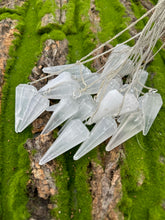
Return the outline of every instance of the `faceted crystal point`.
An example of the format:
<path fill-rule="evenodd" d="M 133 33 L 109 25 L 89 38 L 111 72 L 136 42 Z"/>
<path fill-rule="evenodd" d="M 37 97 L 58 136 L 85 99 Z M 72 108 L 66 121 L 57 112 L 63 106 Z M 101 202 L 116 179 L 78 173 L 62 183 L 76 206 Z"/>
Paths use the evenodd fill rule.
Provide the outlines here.
<path fill-rule="evenodd" d="M 95 110 L 96 106 L 95 107 L 95 103 L 93 99 L 90 95 L 85 94 L 83 95 L 76 99 L 76 100 L 78 104 L 78 111 L 69 119 L 68 120 L 64 125 L 58 132 L 59 135 L 65 128 L 71 120 L 76 119 L 81 119 L 79 120 L 84 121 L 86 120 L 92 115 Z"/>
<path fill-rule="evenodd" d="M 102 118 L 104 116 L 108 114 L 112 116 L 117 114 L 119 111 L 119 109 L 122 103 L 123 97 L 123 95 L 116 90 L 111 90 L 111 92 L 110 90 L 98 105 L 99 107 L 98 109 L 94 115 L 91 120 L 93 121 L 91 122 L 96 122 Z"/>
<path fill-rule="evenodd" d="M 145 85 L 146 81 L 148 77 L 148 72 L 147 72 L 143 70 L 139 70 L 137 76 L 137 78 L 140 83 L 136 82 L 136 83 L 135 87 L 137 91 L 137 94 L 140 95 L 141 90 L 142 92 L 143 86 L 141 85 Z"/>
<path fill-rule="evenodd" d="M 143 135 L 147 135 L 148 132 L 156 117 L 163 103 L 162 99 L 160 94 L 156 93 L 147 93 L 143 96 L 142 101 L 142 109 L 144 120 L 144 122 Z"/>
<path fill-rule="evenodd" d="M 91 72 L 88 68 L 81 64 L 69 64 L 67 65 L 62 65 L 56 66 L 46 67 L 41 70 L 45 73 L 47 73 L 57 75 L 58 75 L 65 71 L 69 72 L 73 77 L 77 79 L 78 77 L 78 80 L 81 76 L 82 73 L 83 76 L 91 74 Z"/>
<path fill-rule="evenodd" d="M 60 99 L 64 98 L 68 96 L 72 96 L 78 94 L 79 92 L 80 87 L 77 81 L 72 79 L 71 74 L 68 72 L 64 72 L 60 74 L 60 75 L 53 79 L 48 82 L 48 84 L 47 84 L 39 90 L 39 92 L 50 99 Z"/>
<path fill-rule="evenodd" d="M 129 92 L 130 93 L 126 93 L 123 99 L 123 101 L 121 109 L 119 113 L 120 115 L 135 111 L 138 109 L 139 105 L 139 103 L 137 99 L 133 93 Z"/>
<path fill-rule="evenodd" d="M 116 45 L 116 46 L 111 53 L 105 65 L 104 69 L 102 73 L 103 75 L 107 75 L 116 70 L 121 66 L 124 65 L 124 64 L 128 58 L 130 54 L 131 48 L 129 46 L 125 45 Z"/>
<path fill-rule="evenodd" d="M 74 160 L 78 160 L 79 159 L 93 149 L 108 138 L 112 136 L 116 130 L 117 129 L 117 125 L 114 119 L 113 119 L 109 116 L 105 116 L 107 117 L 104 117 L 96 124 L 92 130 L 88 139 L 84 142 L 83 143 L 78 150 L 74 156 Z"/>
<path fill-rule="evenodd" d="M 51 131 L 57 127 L 61 124 L 68 119 L 78 111 L 78 103 L 74 100 L 71 98 L 69 97 L 65 99 L 62 99 L 59 103 L 55 105 L 56 107 L 53 113 L 45 127 L 41 134 L 45 134 Z"/>
<path fill-rule="evenodd" d="M 19 85 L 16 89 L 16 116 L 15 114 L 16 120 L 16 128 L 16 132 L 20 132 L 22 131 L 35 120 L 38 116 L 44 112 L 49 105 L 49 100 L 41 95 L 37 93 L 37 91 L 33 86 L 27 85 Z"/>
<path fill-rule="evenodd" d="M 21 130 L 19 131 L 22 131 L 36 119 L 44 112 L 49 105 L 49 100 L 45 97 L 39 94 L 35 95 L 37 96 L 34 96 L 29 104 L 29 109 L 26 110 L 24 119 L 22 123 Z"/>
<path fill-rule="evenodd" d="M 24 119 L 26 110 L 27 109 L 29 108 L 29 103 L 30 103 L 32 98 L 37 94 L 37 90 L 34 86 L 25 84 L 19 84 L 16 88 L 15 105 L 15 132 L 19 133 L 21 129 L 21 125 Z"/>
<path fill-rule="evenodd" d="M 106 147 L 106 151 L 110 151 L 121 144 L 135 135 L 141 131 L 143 127 L 143 120 L 141 112 L 134 112 L 130 114 L 129 114 L 122 120 L 120 125 L 119 126 L 117 130 L 112 137 Z"/>
<path fill-rule="evenodd" d="M 52 145 L 40 161 L 39 164 L 42 165 L 46 163 L 74 147 L 87 139 L 89 135 L 89 132 L 85 125 L 78 119 L 77 119 L 70 121 L 70 123 L 65 128 L 60 135 Z"/>

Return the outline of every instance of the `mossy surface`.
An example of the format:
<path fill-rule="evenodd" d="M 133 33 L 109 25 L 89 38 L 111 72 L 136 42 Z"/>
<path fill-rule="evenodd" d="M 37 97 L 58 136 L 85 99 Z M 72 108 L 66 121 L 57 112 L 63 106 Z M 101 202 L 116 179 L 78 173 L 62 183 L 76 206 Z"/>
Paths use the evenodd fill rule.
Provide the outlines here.
<path fill-rule="evenodd" d="M 164 205 L 165 197 L 165 190 L 164 186 L 165 180 L 165 162 L 164 164 L 165 153 L 164 138 L 165 140 L 164 129 L 164 120 L 165 116 L 164 105 L 163 106 L 151 128 L 147 136 L 144 136 L 140 133 L 125 143 L 125 149 L 126 159 L 121 167 L 121 171 L 123 190 L 123 197 L 120 203 L 120 207 L 124 214 L 126 219 L 131 219 L 135 220 L 141 219 L 160 220 L 165 219 Z M 164 74 L 165 56 L 165 51 L 161 51 L 155 58 L 153 62 L 149 65 L 147 69 L 149 74 L 147 85 L 151 87 L 157 88 L 162 97 L 164 102 L 165 97 L 164 86 L 165 78 Z M 136 4 L 134 0 L 134 4 L 132 1 L 134 12 L 136 17 L 142 16 L 143 9 L 139 15 L 139 5 L 141 9 L 142 7 L 139 2 Z M 142 21 L 138 26 L 138 29 L 142 29 L 144 25 Z M 160 41 L 157 46 L 156 51 L 160 46 Z"/>
<path fill-rule="evenodd" d="M 29 162 L 27 152 L 23 147 L 21 143 L 25 143 L 27 138 L 31 137 L 30 127 L 20 134 L 16 134 L 14 130 L 14 123 L 15 101 L 15 88 L 18 84 L 22 83 L 26 83 L 33 67 L 38 58 L 40 51 L 40 39 L 36 32 L 36 27 L 37 19 L 34 4 L 35 1 L 29 1 L 29 5 L 21 16 L 21 23 L 25 22 L 24 23 L 24 28 L 19 29 L 24 35 L 17 35 L 16 39 L 10 49 L 9 54 L 11 58 L 8 60 L 7 65 L 5 76 L 5 84 L 3 88 L 2 106 L 1 117 L 1 123 L 0 144 L 1 146 L 0 151 L 1 159 L 0 163 L 1 173 L 1 206 L 2 204 L 1 213 L 1 219 L 7 219 L 18 220 L 27 219 L 29 216 L 26 207 L 28 200 L 26 193 L 26 184 L 28 179 L 27 172 L 29 169 Z"/>

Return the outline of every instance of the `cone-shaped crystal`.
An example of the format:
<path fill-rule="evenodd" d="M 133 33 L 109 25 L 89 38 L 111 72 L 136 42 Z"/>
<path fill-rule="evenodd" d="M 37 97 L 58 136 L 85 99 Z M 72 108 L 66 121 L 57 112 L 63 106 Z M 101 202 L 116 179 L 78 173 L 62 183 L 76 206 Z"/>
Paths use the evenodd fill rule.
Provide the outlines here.
<path fill-rule="evenodd" d="M 53 113 L 45 127 L 41 134 L 45 134 L 51 131 L 57 127 L 73 115 L 78 111 L 78 103 L 74 100 L 72 98 L 68 97 L 69 98 L 63 99 L 57 104 L 56 103 L 56 107 Z"/>
<path fill-rule="evenodd" d="M 64 98 L 68 96 L 72 96 L 77 94 L 79 93 L 79 89 L 80 87 L 77 81 L 72 79 L 72 78 L 69 72 L 64 72 L 62 73 L 54 79 L 50 80 L 46 85 L 39 90 L 39 94 L 40 93 L 47 97 L 51 99 L 60 99 Z"/>
<path fill-rule="evenodd" d="M 109 142 L 106 147 L 106 151 L 109 151 L 113 149 L 121 144 L 135 135 L 141 131 L 143 127 L 143 121 L 141 112 L 135 112 L 126 116 L 122 121 L 117 130 Z"/>
<path fill-rule="evenodd" d="M 147 135 L 148 132 L 156 117 L 163 103 L 160 94 L 156 93 L 146 93 L 143 98 L 142 101 L 142 109 L 144 120 L 144 122 L 143 135 Z"/>
<path fill-rule="evenodd" d="M 99 104 L 99 108 L 98 109 L 94 115 L 91 120 L 93 121 L 91 122 L 96 122 L 101 119 L 101 118 L 107 114 L 111 115 L 112 116 L 118 114 L 120 106 L 121 106 L 123 98 L 123 95 L 116 90 L 112 90 L 110 91 L 109 91 Z"/>
<path fill-rule="evenodd" d="M 121 66 L 125 64 L 126 61 L 130 54 L 131 48 L 129 46 L 125 45 L 117 45 L 113 50 L 110 55 L 105 65 L 104 69 L 102 73 L 103 75 L 107 75 L 121 67 Z"/>
<path fill-rule="evenodd" d="M 89 132 L 85 125 L 78 119 L 75 119 L 70 122 L 60 135 L 52 145 L 40 161 L 39 164 L 42 165 L 53 159 L 74 147 L 87 139 L 89 135 Z"/>
<path fill-rule="evenodd" d="M 114 119 L 113 119 L 109 116 L 105 116 L 107 117 L 104 117 L 96 124 L 92 130 L 88 139 L 84 142 L 82 144 L 74 156 L 74 160 L 78 160 L 79 159 L 93 149 L 108 138 L 112 136 L 116 130 L 117 129 L 117 125 Z"/>
<path fill-rule="evenodd" d="M 25 115 L 20 128 L 19 132 L 23 131 L 28 125 L 29 125 L 43 113 L 49 105 L 49 100 L 45 97 L 39 94 L 36 94 L 31 100 L 31 101 L 28 106 L 28 107 L 25 112 Z"/>
<path fill-rule="evenodd" d="M 139 103 L 137 99 L 133 93 L 129 92 L 130 93 L 126 93 L 123 99 L 124 99 L 121 109 L 119 113 L 119 115 L 125 114 L 131 112 L 136 111 L 138 109 L 139 105 Z"/>
<path fill-rule="evenodd" d="M 64 125 L 58 132 L 59 135 L 65 128 L 71 120 L 76 119 L 81 119 L 79 120 L 84 121 L 92 115 L 95 110 L 96 106 L 94 101 L 92 97 L 89 95 L 85 94 L 78 98 L 76 100 L 79 106 L 78 110 Z"/>
<path fill-rule="evenodd" d="M 81 78 L 81 75 L 83 75 L 83 76 L 91 74 L 91 72 L 88 68 L 81 64 L 69 64 L 67 65 L 62 65 L 56 66 L 46 67 L 41 70 L 45 73 L 47 73 L 57 75 L 58 75 L 65 71 L 69 72 L 73 77 L 77 79 Z"/>
<path fill-rule="evenodd" d="M 148 72 L 147 72 L 143 70 L 139 70 L 137 75 L 138 81 L 141 83 L 136 82 L 135 88 L 136 88 L 138 96 L 139 95 L 140 95 L 141 90 L 142 92 L 143 86 L 141 85 L 145 85 L 145 84 L 148 77 Z"/>
<path fill-rule="evenodd" d="M 21 84 L 16 87 L 15 108 L 15 130 L 17 133 L 20 132 L 21 128 L 22 121 L 24 120 L 26 110 L 29 109 L 29 104 L 34 96 L 37 94 L 37 89 L 34 87 L 30 85 L 25 84 Z"/>

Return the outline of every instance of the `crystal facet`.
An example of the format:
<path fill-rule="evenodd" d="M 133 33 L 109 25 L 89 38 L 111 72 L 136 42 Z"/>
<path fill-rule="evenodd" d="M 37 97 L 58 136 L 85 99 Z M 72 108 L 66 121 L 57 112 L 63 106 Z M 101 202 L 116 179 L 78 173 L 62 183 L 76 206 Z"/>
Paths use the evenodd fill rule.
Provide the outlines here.
<path fill-rule="evenodd" d="M 69 98 L 63 99 L 57 104 L 54 106 L 56 107 L 53 113 L 45 127 L 41 134 L 45 134 L 51 131 L 57 127 L 69 118 L 75 114 L 78 110 L 78 105 L 76 101 L 71 98 L 67 97 Z"/>
<path fill-rule="evenodd" d="M 60 74 L 60 75 L 53 79 L 48 82 L 48 84 L 47 84 L 39 90 L 39 94 L 40 93 L 45 96 L 49 98 L 50 99 L 60 99 L 64 98 L 68 96 L 75 96 L 79 94 L 79 91 L 80 87 L 77 81 L 72 79 L 72 78 L 69 72 L 64 72 Z"/>
<path fill-rule="evenodd" d="M 105 116 L 107 117 L 104 117 L 96 124 L 92 130 L 88 139 L 84 142 L 82 144 L 74 156 L 74 160 L 78 160 L 79 159 L 90 151 L 104 141 L 108 138 L 112 136 L 116 130 L 117 129 L 117 125 L 114 119 L 113 119 L 109 116 Z"/>
<path fill-rule="evenodd" d="M 39 164 L 42 165 L 46 163 L 74 147 L 87 139 L 89 135 L 89 132 L 85 125 L 78 119 L 77 119 L 70 121 L 70 123 L 65 128 L 52 145 L 40 161 Z"/>
<path fill-rule="evenodd" d="M 61 74 L 61 73 L 66 71 L 70 73 L 74 78 L 78 79 L 82 76 L 80 75 L 85 76 L 91 74 L 92 74 L 90 70 L 85 66 L 81 64 L 69 64 L 67 65 L 62 65 L 56 66 L 46 67 L 42 69 L 44 73 L 48 73 L 50 74 L 57 75 Z"/>
<path fill-rule="evenodd" d="M 20 132 L 22 131 L 35 120 L 38 116 L 44 112 L 49 105 L 49 100 L 43 96 L 37 93 L 37 91 L 34 87 L 30 85 L 20 84 L 16 89 L 16 107 L 15 116 L 15 130 L 16 132 Z"/>
<path fill-rule="evenodd" d="M 130 114 L 129 114 L 122 120 L 120 125 L 119 126 L 117 130 L 109 142 L 106 147 L 106 151 L 110 151 L 121 144 L 135 135 L 141 131 L 143 127 L 143 120 L 141 112 L 134 112 Z"/>
<path fill-rule="evenodd" d="M 147 93 L 143 96 L 142 103 L 142 110 L 144 118 L 144 122 L 143 135 L 147 135 L 148 132 L 156 117 L 163 103 L 160 94 L 156 93 Z"/>
<path fill-rule="evenodd" d="M 109 91 L 99 104 L 99 108 L 98 109 L 92 118 L 92 122 L 96 122 L 102 118 L 104 116 L 108 114 L 112 116 L 117 114 L 119 111 L 119 109 L 122 103 L 123 97 L 123 95 L 116 90 L 112 90 L 110 91 Z"/>
<path fill-rule="evenodd" d="M 120 69 L 121 67 L 123 64 L 123 67 L 130 54 L 131 48 L 129 46 L 125 45 L 117 45 L 113 50 L 110 55 L 105 65 L 104 69 L 102 73 L 103 75 L 107 75 L 116 70 L 118 69 L 122 70 Z M 123 76 L 123 73 L 122 74 Z"/>

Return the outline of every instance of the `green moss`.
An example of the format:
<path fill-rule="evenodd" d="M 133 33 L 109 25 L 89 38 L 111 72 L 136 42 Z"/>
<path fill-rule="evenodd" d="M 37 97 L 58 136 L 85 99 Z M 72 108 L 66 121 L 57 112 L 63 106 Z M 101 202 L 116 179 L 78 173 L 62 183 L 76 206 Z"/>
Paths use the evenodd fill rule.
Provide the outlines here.
<path fill-rule="evenodd" d="M 60 30 L 54 30 L 52 31 L 47 34 L 43 34 L 41 37 L 41 39 L 43 42 L 47 40 L 46 39 L 61 40 L 62 40 L 66 39 L 66 35 L 64 34 L 65 33 Z"/>
<path fill-rule="evenodd" d="M 70 202 L 69 204 L 70 196 L 70 192 L 68 188 L 68 183 L 70 178 L 68 174 L 66 163 L 64 156 L 65 155 L 62 155 L 56 159 L 56 167 L 54 175 L 53 175 L 55 179 L 55 183 L 57 188 L 58 194 L 57 194 L 51 198 L 51 201 L 55 204 L 57 204 L 57 207 L 52 210 L 51 213 L 52 215 L 61 220 L 65 220 L 70 219 Z"/>
<path fill-rule="evenodd" d="M 57 7 L 55 3 L 55 1 L 49 0 L 45 1 L 41 0 L 37 0 L 36 3 L 35 7 L 37 10 L 38 21 L 37 30 L 39 34 L 42 34 L 46 32 L 47 33 L 52 30 L 56 28 L 59 24 L 57 20 L 56 22 L 55 11 Z M 52 18 L 53 16 L 53 21 L 47 25 L 42 27 L 41 24 L 41 22 L 42 18 L 47 14 L 51 14 Z"/>
<path fill-rule="evenodd" d="M 21 15 L 25 14 L 29 3 L 27 2 L 29 1 L 25 1 L 25 2 L 21 7 L 17 6 L 16 5 L 15 9 L 6 8 L 4 7 L 5 8 L 0 8 L 0 14 L 6 13 L 15 14 Z"/>
<path fill-rule="evenodd" d="M 18 147 L 20 143 L 25 142 L 27 138 L 31 137 L 30 127 L 20 134 L 22 135 L 14 133 L 14 121 L 15 99 L 15 88 L 18 84 L 27 82 L 29 76 L 34 65 L 37 60 L 40 53 L 40 39 L 36 32 L 36 25 L 37 21 L 36 14 L 34 7 L 35 1 L 31 0 L 28 8 L 26 16 L 23 16 L 22 19 L 25 23 L 24 30 L 22 28 L 23 35 L 21 40 L 17 34 L 17 39 L 15 40 L 14 45 L 10 49 L 10 53 L 11 59 L 8 60 L 7 65 L 5 76 L 5 85 L 3 88 L 2 109 L 0 118 L 1 122 L 0 145 L 0 155 L 1 159 L 0 163 L 1 175 L 1 187 L 0 185 L 1 193 L 1 219 L 27 219 L 28 216 L 26 207 L 27 199 L 26 191 L 25 191 L 27 179 L 28 179 L 26 173 L 25 173 L 29 168 L 28 160 L 23 146 L 19 146 L 19 153 L 18 151 Z"/>
<path fill-rule="evenodd" d="M 164 162 L 161 162 L 161 158 L 165 158 L 164 133 L 164 121 L 165 115 L 164 104 L 161 110 L 151 128 L 147 136 L 143 136 L 140 132 L 140 134 L 126 142 L 125 147 L 126 158 L 121 168 L 121 172 L 123 189 L 123 197 L 120 204 L 120 208 L 123 212 L 125 216 L 125 219 L 150 219 L 155 220 L 153 219 L 161 220 L 165 218 L 165 215 L 163 207 L 165 195 L 164 182 L 165 184 L 165 173 L 164 175 L 165 166 Z M 153 62 L 149 66 L 147 70 L 150 73 L 147 85 L 153 87 L 157 88 L 162 96 L 163 100 L 165 96 L 164 87 L 165 78 L 164 73 L 164 69 L 165 51 L 161 51 L 155 58 Z M 139 179 L 141 179 L 141 173 L 143 176 L 144 180 L 142 180 L 142 184 L 139 185 Z M 155 50 L 159 49 L 160 43 L 159 42 Z M 143 27 L 142 22 L 141 24 L 141 30 Z M 134 14 L 138 17 L 140 15 Z"/>
<path fill-rule="evenodd" d="M 99 14 L 101 19 L 100 24 L 102 29 L 100 33 L 98 34 L 100 42 L 104 42 L 113 37 L 118 33 L 124 29 L 126 28 L 126 23 L 127 25 L 130 20 L 130 19 L 125 17 L 125 9 L 119 1 L 120 0 L 116 0 L 106 1 L 97 0 L 95 1 L 97 9 L 100 13 Z M 114 45 L 115 45 L 128 39 L 129 39 L 130 36 L 127 31 L 116 40 L 111 43 Z"/>
<path fill-rule="evenodd" d="M 9 182 L 8 188 L 8 192 L 6 198 L 8 201 L 8 210 L 11 214 L 12 212 L 12 218 L 13 220 L 17 220 L 19 215 L 19 219 L 24 219 L 26 220 L 30 216 L 26 209 L 25 208 L 27 204 L 28 200 L 27 196 L 26 195 L 26 184 L 29 178 L 29 175 L 28 175 L 30 167 L 29 164 L 29 157 L 27 151 L 23 148 L 23 144 L 20 144 L 18 147 L 18 163 L 17 167 L 13 167 L 13 173 L 12 177 Z M 18 198 L 20 199 L 15 199 Z"/>
<path fill-rule="evenodd" d="M 64 25 L 62 27 L 62 31 L 63 29 L 64 33 L 68 34 L 72 34 L 77 33 L 77 30 L 75 22 L 75 0 L 70 0 L 67 5 L 66 8 L 67 13 L 66 14 L 66 21 Z"/>

